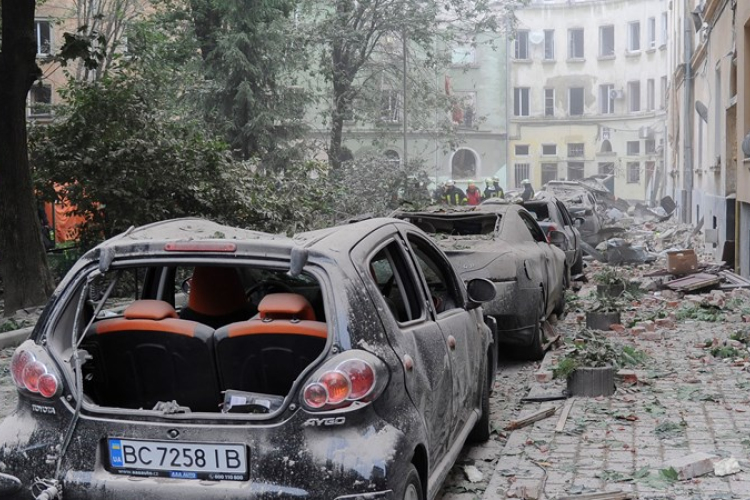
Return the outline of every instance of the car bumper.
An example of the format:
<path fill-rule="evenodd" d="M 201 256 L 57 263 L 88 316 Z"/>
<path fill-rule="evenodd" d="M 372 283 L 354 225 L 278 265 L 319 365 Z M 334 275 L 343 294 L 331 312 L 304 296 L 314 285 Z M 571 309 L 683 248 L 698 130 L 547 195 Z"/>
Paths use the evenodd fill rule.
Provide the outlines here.
<path fill-rule="evenodd" d="M 310 425 L 311 419 L 323 420 L 326 415 L 312 414 L 299 410 L 284 422 L 243 424 L 218 423 L 210 426 L 195 423 L 158 423 L 82 416 L 77 423 L 76 431 L 62 463 L 62 489 L 65 500 L 124 500 L 148 498 L 177 498 L 181 500 L 278 499 L 334 499 L 370 499 L 393 498 L 392 491 L 400 491 L 413 447 L 404 433 L 378 417 L 372 406 L 344 414 L 346 425 Z M 249 478 L 245 481 L 181 479 L 164 477 L 146 477 L 118 474 L 109 465 L 107 438 L 118 437 L 129 439 L 164 441 L 167 433 L 180 435 L 178 440 L 188 443 L 241 443 L 247 445 Z M 17 411 L 0 423 L 0 459 L 5 465 L 5 480 L 0 480 L 0 498 L 8 500 L 34 499 L 30 489 L 37 479 L 54 479 L 56 461 L 50 459 L 61 440 L 70 418 L 55 422 L 55 418 L 43 419 L 24 411 Z"/>
<path fill-rule="evenodd" d="M 497 323 L 498 342 L 502 344 L 527 345 L 531 343 L 534 332 L 534 308 L 526 306 L 533 302 L 531 294 L 518 288 L 518 281 L 498 281 L 494 282 L 496 289 L 496 298 L 492 301 L 483 304 L 485 313 L 495 318 Z M 535 289 L 533 293 L 539 293 Z"/>

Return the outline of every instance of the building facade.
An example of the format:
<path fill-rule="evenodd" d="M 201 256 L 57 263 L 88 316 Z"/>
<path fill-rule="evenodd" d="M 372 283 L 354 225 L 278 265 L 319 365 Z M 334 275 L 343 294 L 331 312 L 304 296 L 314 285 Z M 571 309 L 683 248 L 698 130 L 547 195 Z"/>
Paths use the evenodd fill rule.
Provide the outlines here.
<path fill-rule="evenodd" d="M 670 21 L 670 31 L 675 41 L 670 47 L 670 63 L 673 84 L 670 89 L 668 134 L 670 154 L 667 182 L 668 192 L 680 206 L 680 217 L 682 221 L 701 226 L 705 237 L 705 251 L 712 253 L 715 259 L 734 265 L 744 261 L 743 272 L 747 276 L 750 254 L 738 246 L 737 215 L 738 184 L 742 173 L 738 171 L 738 146 L 741 142 L 740 133 L 748 129 L 738 123 L 740 100 L 738 73 L 742 65 L 738 55 L 739 41 L 735 13 L 740 3 L 723 0 L 681 0 L 673 3 Z"/>
<path fill-rule="evenodd" d="M 750 277 L 750 3 L 745 1 L 732 1 L 728 7 L 734 18 L 733 28 L 735 57 L 736 64 L 730 71 L 729 76 L 734 70 L 737 80 L 729 86 L 734 85 L 736 99 L 735 110 L 736 125 L 733 131 L 731 127 L 727 130 L 727 138 L 733 136 L 738 148 L 731 151 L 736 159 L 736 193 L 735 248 L 735 265 L 738 272 L 745 277 Z"/>
<path fill-rule="evenodd" d="M 385 84 L 381 90 L 383 106 L 377 123 L 365 120 L 354 120 L 345 124 L 343 145 L 352 153 L 353 158 L 381 154 L 390 161 L 401 162 L 419 159 L 430 179 L 436 184 L 452 179 L 464 189 L 470 180 L 480 181 L 488 177 L 498 176 L 502 186 L 506 186 L 507 140 L 507 58 L 505 41 L 498 43 L 491 34 L 482 34 L 471 40 L 459 41 L 452 46 L 442 48 L 450 58 L 448 66 L 432 75 L 434 92 L 455 101 L 452 110 L 447 111 L 443 108 L 428 111 L 434 118 L 418 124 L 414 124 L 412 116 L 418 103 L 410 99 L 408 88 L 404 89 L 400 84 Z M 445 133 L 446 126 L 453 129 L 450 139 Z M 408 126 L 402 126 L 405 118 Z"/>
<path fill-rule="evenodd" d="M 631 200 L 656 202 L 663 187 L 668 77 L 667 63 L 668 45 L 668 0 L 533 0 L 529 5 L 517 11 L 517 35 L 510 48 L 509 185 L 519 187 L 522 179 L 529 178 L 534 186 L 542 186 L 551 180 L 574 180 L 597 175 L 611 178 L 616 196 Z"/>

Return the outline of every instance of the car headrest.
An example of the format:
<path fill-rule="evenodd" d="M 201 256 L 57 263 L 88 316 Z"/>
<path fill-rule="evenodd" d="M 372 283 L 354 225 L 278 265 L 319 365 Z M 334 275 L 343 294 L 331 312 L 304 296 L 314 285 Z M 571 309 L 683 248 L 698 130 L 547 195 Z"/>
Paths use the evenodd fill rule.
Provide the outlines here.
<path fill-rule="evenodd" d="M 196 267 L 191 278 L 188 305 L 190 309 L 200 314 L 211 316 L 220 316 L 234 312 L 246 306 L 246 295 L 237 270 L 233 268 L 221 267 Z"/>
<path fill-rule="evenodd" d="M 303 295 L 292 293 L 272 293 L 263 297 L 258 306 L 258 309 L 261 319 L 290 319 L 307 320 L 316 321 L 314 310 L 308 300 Z"/>
<path fill-rule="evenodd" d="M 177 318 L 178 316 L 173 306 L 166 302 L 159 300 L 149 300 L 145 299 L 135 301 L 124 310 L 124 317 L 127 319 L 135 319 L 162 320 L 168 318 Z"/>

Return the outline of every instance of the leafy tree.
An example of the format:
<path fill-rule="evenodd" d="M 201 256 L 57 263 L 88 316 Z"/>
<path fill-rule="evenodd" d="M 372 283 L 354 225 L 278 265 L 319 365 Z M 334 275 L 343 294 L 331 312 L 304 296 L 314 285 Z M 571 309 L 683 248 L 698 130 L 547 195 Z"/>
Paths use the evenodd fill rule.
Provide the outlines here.
<path fill-rule="evenodd" d="M 117 77 L 104 77 L 99 82 L 74 84 L 64 93 L 68 104 L 58 111 L 59 120 L 52 124 L 35 129 L 32 144 L 33 159 L 40 182 L 40 188 L 49 199 L 55 197 L 54 184 L 66 187 L 59 193 L 75 206 L 74 214 L 84 216 L 82 239 L 86 246 L 124 230 L 131 226 L 168 218 L 192 215 L 216 216 L 232 212 L 233 204 L 223 172 L 229 161 L 224 144 L 203 135 L 200 124 L 186 120 L 180 120 L 159 111 L 159 93 L 137 75 L 130 74 Z"/>
<path fill-rule="evenodd" d="M 295 0 L 228 0 L 222 3 L 205 0 L 191 0 L 190 4 L 195 32 L 204 62 L 204 73 L 206 80 L 205 101 L 209 119 L 226 137 L 238 159 L 263 158 L 267 169 L 300 158 L 291 144 L 302 136 L 304 130 L 301 113 L 307 95 L 297 83 L 305 63 L 305 48 L 297 42 L 290 16 L 295 6 Z"/>
<path fill-rule="evenodd" d="M 41 237 L 41 226 L 38 218 L 28 157 L 26 121 L 26 96 L 33 83 L 41 74 L 36 62 L 37 50 L 34 33 L 35 0 L 1 0 L 0 5 L 2 16 L 2 38 L 0 44 L 0 224 L 3 232 L 0 242 L 0 273 L 4 281 L 4 315 L 9 316 L 19 309 L 44 303 L 52 290 L 52 279 L 46 264 L 46 257 Z"/>
<path fill-rule="evenodd" d="M 344 121 L 350 118 L 357 99 L 365 98 L 367 86 L 379 88 L 403 88 L 399 82 L 404 80 L 403 65 L 395 64 L 392 54 L 405 61 L 412 52 L 409 66 L 430 69 L 433 95 L 435 69 L 445 62 L 445 48 L 450 47 L 453 41 L 471 39 L 479 33 L 501 31 L 509 25 L 507 20 L 512 18 L 512 3 L 504 2 L 492 10 L 488 1 L 462 2 L 447 0 L 334 0 L 328 8 L 323 8 L 318 0 L 306 0 L 302 18 L 309 20 L 307 33 L 313 45 L 322 46 L 321 69 L 331 86 L 330 105 L 330 139 L 328 147 L 329 162 L 337 169 L 346 156 L 343 144 Z M 407 91 L 416 96 L 414 81 L 407 73 Z M 444 108 L 447 112 L 449 106 L 447 101 Z M 409 108 L 419 110 L 420 105 Z"/>

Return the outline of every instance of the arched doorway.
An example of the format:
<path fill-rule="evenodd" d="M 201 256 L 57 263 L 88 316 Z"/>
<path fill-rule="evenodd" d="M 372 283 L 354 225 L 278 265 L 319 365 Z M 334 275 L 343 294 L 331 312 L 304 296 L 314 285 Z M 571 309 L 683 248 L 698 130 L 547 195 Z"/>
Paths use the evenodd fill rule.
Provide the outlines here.
<path fill-rule="evenodd" d="M 451 176 L 455 179 L 468 179 L 475 178 L 477 174 L 477 158 L 475 153 L 468 149 L 458 149 L 455 153 L 451 161 Z"/>

